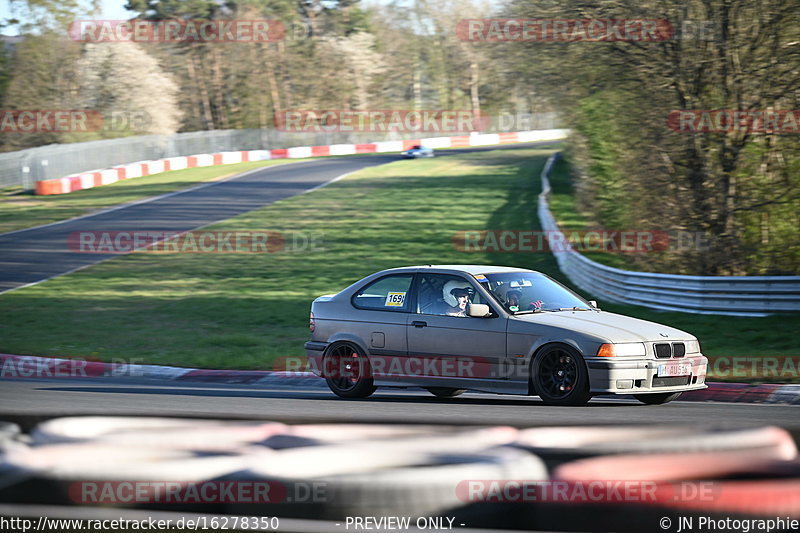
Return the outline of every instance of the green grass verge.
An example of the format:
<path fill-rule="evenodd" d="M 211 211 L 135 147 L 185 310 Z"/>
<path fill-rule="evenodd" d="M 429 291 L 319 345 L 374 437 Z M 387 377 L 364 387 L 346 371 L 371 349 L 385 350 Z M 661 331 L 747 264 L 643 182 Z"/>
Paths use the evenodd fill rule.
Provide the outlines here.
<path fill-rule="evenodd" d="M 379 269 L 415 264 L 440 263 L 499 264 L 537 269 L 567 283 L 550 253 L 462 252 L 452 244 L 455 232 L 486 229 L 539 229 L 535 206 L 540 187 L 539 174 L 552 148 L 481 152 L 445 158 L 403 161 L 366 169 L 323 189 L 284 200 L 209 227 L 216 230 L 276 230 L 287 235 L 315 236 L 318 250 L 264 254 L 131 254 L 35 286 L 0 295 L 0 352 L 60 356 L 135 359 L 146 363 L 218 368 L 269 369 L 277 357 L 303 355 L 311 299 L 318 295 L 337 291 Z M 655 311 L 600 302 L 604 309 L 667 324 L 696 333 L 708 355 L 794 355 L 800 317 L 733 318 Z"/>
<path fill-rule="evenodd" d="M 550 177 L 551 191 L 549 202 L 551 212 L 562 230 L 574 230 L 578 231 L 592 229 L 593 222 L 591 213 L 584 212 L 579 209 L 573 192 L 571 171 L 569 163 L 561 156 L 552 167 Z M 629 256 L 623 253 L 608 253 L 587 251 L 581 253 L 588 258 L 599 263 L 618 268 L 637 270 Z"/>
<path fill-rule="evenodd" d="M 143 177 L 120 181 L 104 186 L 78 191 L 63 195 L 41 196 L 32 193 L 0 194 L 0 233 L 8 232 L 72 218 L 117 205 L 171 192 L 203 182 L 219 180 L 251 169 L 295 161 L 285 159 L 242 163 L 171 171 Z"/>

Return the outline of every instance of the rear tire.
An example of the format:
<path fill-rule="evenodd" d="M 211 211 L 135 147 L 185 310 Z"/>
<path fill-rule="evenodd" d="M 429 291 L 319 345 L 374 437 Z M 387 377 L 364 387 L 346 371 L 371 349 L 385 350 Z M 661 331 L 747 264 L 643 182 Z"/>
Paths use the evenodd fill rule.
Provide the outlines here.
<path fill-rule="evenodd" d="M 456 397 L 462 394 L 467 391 L 464 389 L 459 389 L 440 387 L 427 387 L 426 390 L 435 396 L 439 398 L 449 398 Z"/>
<path fill-rule="evenodd" d="M 683 392 L 675 392 L 673 393 L 640 394 L 633 396 L 639 401 L 647 405 L 661 405 L 672 401 L 678 398 Z"/>
<path fill-rule="evenodd" d="M 534 393 L 540 397 L 546 405 L 572 406 L 585 405 L 591 397 L 589 385 L 588 371 L 582 356 L 573 348 L 563 344 L 546 345 L 535 357 L 531 367 L 531 377 Z"/>
<path fill-rule="evenodd" d="M 365 398 L 374 393 L 376 389 L 373 383 L 368 357 L 355 345 L 350 343 L 337 343 L 328 348 L 323 358 L 322 372 L 331 391 L 338 396 L 344 398 Z"/>

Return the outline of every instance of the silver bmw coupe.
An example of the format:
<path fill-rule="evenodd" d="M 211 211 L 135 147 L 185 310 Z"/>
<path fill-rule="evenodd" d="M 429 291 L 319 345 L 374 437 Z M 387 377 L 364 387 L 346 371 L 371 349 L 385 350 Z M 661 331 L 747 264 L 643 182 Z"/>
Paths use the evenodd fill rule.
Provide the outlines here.
<path fill-rule="evenodd" d="M 632 395 L 644 404 L 662 404 L 675 399 L 684 391 L 706 388 L 707 358 L 701 354 L 698 340 L 689 333 L 656 323 L 604 311 L 546 275 L 532 270 L 480 265 L 429 265 L 390 269 L 372 274 L 338 293 L 317 297 L 312 304 L 310 320 L 311 338 L 305 345 L 311 371 L 326 379 L 331 390 L 342 398 L 364 398 L 380 387 L 422 387 L 438 397 L 454 397 L 468 390 L 503 394 L 536 395 L 549 405 L 583 405 L 594 395 Z"/>

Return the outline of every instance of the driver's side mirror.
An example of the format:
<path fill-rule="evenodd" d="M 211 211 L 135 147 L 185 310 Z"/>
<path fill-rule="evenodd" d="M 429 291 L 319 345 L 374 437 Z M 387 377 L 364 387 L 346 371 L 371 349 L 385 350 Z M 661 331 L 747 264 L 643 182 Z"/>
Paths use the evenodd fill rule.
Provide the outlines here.
<path fill-rule="evenodd" d="M 596 301 L 594 300 L 590 300 L 588 301 L 591 306 L 596 309 L 598 308 L 598 305 Z"/>
<path fill-rule="evenodd" d="M 491 316 L 491 310 L 489 306 L 485 304 L 470 304 L 468 311 L 468 316 L 482 318 Z"/>

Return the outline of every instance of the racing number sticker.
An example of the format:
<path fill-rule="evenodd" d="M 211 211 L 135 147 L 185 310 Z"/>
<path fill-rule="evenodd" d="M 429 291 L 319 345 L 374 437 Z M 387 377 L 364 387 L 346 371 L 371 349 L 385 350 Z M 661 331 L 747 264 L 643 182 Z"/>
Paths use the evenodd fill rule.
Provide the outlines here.
<path fill-rule="evenodd" d="M 404 292 L 389 292 L 386 297 L 385 306 L 397 307 L 401 307 L 404 305 L 404 301 L 406 293 Z"/>

